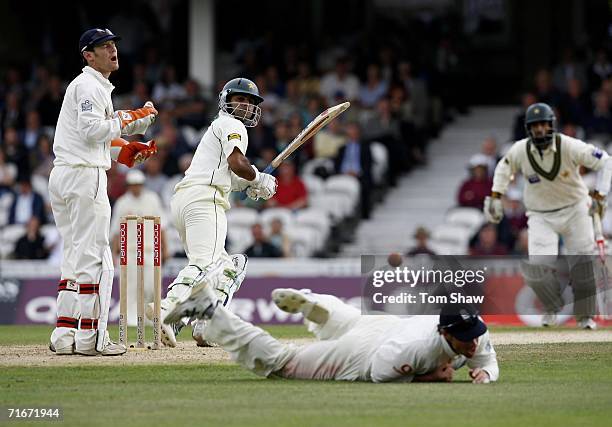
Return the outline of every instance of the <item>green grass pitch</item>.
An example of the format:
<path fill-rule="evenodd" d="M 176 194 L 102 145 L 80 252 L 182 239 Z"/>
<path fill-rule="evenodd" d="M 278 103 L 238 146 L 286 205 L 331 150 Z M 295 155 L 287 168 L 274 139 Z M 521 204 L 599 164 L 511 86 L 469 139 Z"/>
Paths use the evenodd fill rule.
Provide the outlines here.
<path fill-rule="evenodd" d="M 165 425 L 206 426 L 464 426 L 608 426 L 612 424 L 612 343 L 497 345 L 501 374 L 499 383 L 478 386 L 469 384 L 465 369 L 458 371 L 455 384 L 385 384 L 276 380 L 259 378 L 236 365 L 227 363 L 171 365 L 87 366 L 86 362 L 77 366 L 46 367 L 0 366 L 0 408 L 59 405 L 63 408 L 64 420 L 60 425 L 110 426 L 150 426 Z M 0 326 L 0 346 L 33 344 L 46 345 L 50 327 Z M 309 336 L 302 327 L 270 327 L 273 336 L 288 338 Z M 3 421 L 3 425 L 44 425 L 49 422 Z"/>

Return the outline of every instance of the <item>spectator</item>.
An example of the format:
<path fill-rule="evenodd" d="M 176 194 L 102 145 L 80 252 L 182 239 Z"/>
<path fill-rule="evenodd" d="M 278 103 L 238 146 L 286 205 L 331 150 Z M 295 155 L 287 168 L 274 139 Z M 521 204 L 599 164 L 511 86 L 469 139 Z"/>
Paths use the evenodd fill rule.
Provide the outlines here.
<path fill-rule="evenodd" d="M 482 154 L 479 153 L 472 156 L 469 162 L 470 177 L 462 183 L 458 193 L 458 202 L 459 206 L 470 207 L 476 208 L 482 210 L 484 204 L 484 200 L 489 194 L 493 183 L 487 172 L 488 162 L 488 158 Z"/>
<path fill-rule="evenodd" d="M 116 162 L 111 162 L 111 168 L 107 172 L 107 178 L 108 182 L 107 187 L 107 191 L 109 199 L 112 207 L 117 199 L 126 191 L 125 176 L 125 172 L 121 172 L 127 169 L 122 165 Z"/>
<path fill-rule="evenodd" d="M 346 174 L 354 176 L 358 178 L 360 183 L 361 218 L 365 219 L 369 218 L 371 209 L 372 171 L 372 158 L 369 144 L 361 138 L 361 129 L 358 123 L 353 122 L 346 125 L 346 130 L 347 142 L 339 151 L 335 162 L 336 172 L 342 174 Z"/>
<path fill-rule="evenodd" d="M 270 223 L 270 227 L 269 242 L 277 247 L 281 252 L 283 257 L 289 257 L 291 254 L 291 243 L 288 235 L 284 232 L 283 227 L 283 223 L 279 218 L 274 218 Z"/>
<path fill-rule="evenodd" d="M 355 101 L 359 96 L 359 90 L 360 84 L 358 78 L 353 74 L 349 72 L 349 61 L 347 57 L 340 57 L 336 63 L 335 70 L 326 74 L 321 80 L 320 92 L 327 100 L 330 105 L 334 105 L 346 101 Z"/>
<path fill-rule="evenodd" d="M 156 82 L 153 88 L 152 96 L 155 103 L 160 105 L 158 107 L 166 109 L 170 109 L 174 108 L 176 100 L 184 97 L 185 93 L 183 86 L 177 81 L 175 67 L 168 65 L 164 67 L 162 74 L 162 78 Z"/>
<path fill-rule="evenodd" d="M 512 250 L 512 255 L 524 256 L 528 256 L 528 232 L 527 228 L 523 228 L 519 233 L 516 240 L 513 251 Z"/>
<path fill-rule="evenodd" d="M 487 168 L 488 176 L 493 177 L 494 171 L 497 164 L 500 158 L 497 152 L 497 142 L 495 137 L 490 136 L 485 139 L 481 147 L 481 154 L 487 158 Z"/>
<path fill-rule="evenodd" d="M 320 92 L 320 82 L 318 78 L 312 74 L 310 64 L 306 61 L 302 61 L 298 63 L 297 68 L 298 72 L 295 78 L 297 84 L 300 97 L 305 98 L 314 97 L 318 97 Z"/>
<path fill-rule="evenodd" d="M 570 48 L 565 48 L 563 53 L 562 62 L 556 66 L 553 71 L 553 84 L 556 89 L 561 92 L 567 91 L 569 81 L 573 79 L 577 80 L 579 86 L 584 87 L 587 83 L 585 66 L 574 59 L 574 51 Z"/>
<path fill-rule="evenodd" d="M 256 257 L 273 258 L 282 257 L 282 253 L 280 249 L 268 241 L 264 234 L 262 225 L 257 223 L 252 226 L 251 229 L 252 235 L 254 240 L 252 245 L 244 252 L 249 257 Z"/>
<path fill-rule="evenodd" d="M 536 72 L 536 74 L 534 78 L 535 88 L 534 92 L 537 99 L 537 102 L 541 102 L 556 106 L 559 104 L 560 97 L 560 93 L 554 88 L 551 82 L 551 77 L 550 72 L 546 69 L 541 69 Z"/>
<path fill-rule="evenodd" d="M 0 149 L 0 193 L 3 189 L 8 190 L 14 185 L 17 176 L 18 170 L 16 164 L 9 162 L 7 162 L 4 150 Z"/>
<path fill-rule="evenodd" d="M 127 215 L 138 215 L 140 216 L 153 215 L 162 217 L 162 223 L 164 218 L 162 203 L 159 195 L 145 188 L 144 185 L 146 178 L 142 171 L 135 169 L 131 169 L 126 175 L 125 181 L 127 186 L 125 194 L 118 198 L 113 206 L 111 224 L 111 246 L 115 255 L 119 253 L 119 234 L 118 236 L 120 218 Z M 161 242 L 162 256 L 166 257 L 169 255 L 166 249 L 164 227 L 162 227 Z M 149 251 L 153 249 L 149 241 L 145 240 L 145 250 Z"/>
<path fill-rule="evenodd" d="M 593 112 L 587 123 L 587 132 L 590 138 L 600 138 L 607 142 L 607 141 L 612 135 L 612 116 L 610 112 L 610 105 L 608 97 L 604 92 L 598 92 L 595 96 L 595 107 Z"/>
<path fill-rule="evenodd" d="M 36 144 L 36 149 L 31 152 L 30 158 L 30 162 L 32 169 L 32 175 L 38 175 L 44 177 L 48 182 L 52 167 L 53 169 L 54 154 L 52 150 L 52 144 L 49 136 L 43 133 L 38 138 Z"/>
<path fill-rule="evenodd" d="M 56 75 L 50 77 L 48 88 L 40 100 L 36 108 L 40 115 L 40 119 L 42 126 L 54 127 L 56 125 L 63 100 L 63 88 L 61 79 Z"/>
<path fill-rule="evenodd" d="M 208 124 L 205 113 L 206 113 L 206 103 L 204 98 L 201 94 L 200 86 L 196 80 L 192 79 L 189 79 L 184 83 L 185 95 L 178 99 L 174 114 L 177 120 L 177 124 L 180 126 L 190 126 L 197 130 L 201 129 Z"/>
<path fill-rule="evenodd" d="M 294 210 L 300 209 L 306 207 L 308 203 L 308 197 L 307 190 L 301 178 L 297 176 L 294 163 L 291 161 L 285 161 L 278 167 L 278 185 L 276 193 L 272 198 L 267 201 L 266 207 L 282 207 Z"/>
<path fill-rule="evenodd" d="M 0 112 L 0 129 L 4 134 L 8 128 L 23 129 L 25 125 L 25 115 L 21 105 L 19 95 L 14 92 L 10 92 L 6 95 L 4 108 Z"/>
<path fill-rule="evenodd" d="M 527 136 L 524 123 L 525 123 L 525 112 L 529 106 L 537 102 L 538 102 L 537 98 L 535 94 L 531 92 L 527 92 L 522 95 L 521 100 L 521 108 L 520 112 L 516 115 L 514 119 L 513 130 L 513 140 L 516 141 L 526 138 Z"/>
<path fill-rule="evenodd" d="M 145 187 L 153 192 L 157 194 L 161 194 L 166 183 L 168 178 L 162 171 L 162 156 L 153 156 L 147 160 L 144 164 L 144 172 L 146 176 Z M 176 173 L 178 173 L 178 164 L 176 168 Z"/>
<path fill-rule="evenodd" d="M 5 129 L 4 134 L 3 146 L 2 148 L 7 162 L 12 163 L 16 165 L 18 174 L 17 179 L 29 177 L 30 173 L 29 157 L 28 152 L 22 141 L 19 137 L 18 131 L 14 128 L 10 127 Z"/>
<path fill-rule="evenodd" d="M 431 255 L 437 255 L 434 251 L 429 248 L 428 242 L 430 235 L 429 231 L 425 227 L 419 226 L 415 231 L 413 238 L 417 241 L 416 245 L 407 252 L 406 255 L 411 256 L 422 254 Z"/>
<path fill-rule="evenodd" d="M 17 190 L 9 212 L 9 224 L 27 224 L 31 217 L 36 217 L 41 225 L 46 222 L 46 217 L 44 201 L 41 195 L 33 191 L 29 178 L 21 177 L 17 184 Z"/>
<path fill-rule="evenodd" d="M 26 234 L 17 240 L 13 254 L 14 259 L 46 259 L 49 254 L 47 247 L 46 249 L 44 238 L 41 233 L 40 227 L 40 223 L 37 217 L 32 217 L 27 221 Z"/>
<path fill-rule="evenodd" d="M 485 224 L 478 233 L 478 238 L 476 243 L 470 250 L 470 256 L 498 256 L 507 255 L 508 251 L 506 248 L 497 241 L 497 231 L 494 224 Z"/>
<path fill-rule="evenodd" d="M 595 59 L 589 70 L 589 80 L 591 88 L 598 88 L 601 86 L 602 82 L 609 78 L 612 74 L 612 64 L 608 59 L 606 51 L 603 49 L 599 49 L 596 54 Z"/>
<path fill-rule="evenodd" d="M 560 106 L 561 115 L 563 123 L 573 123 L 583 127 L 586 123 L 591 109 L 590 107 L 588 98 L 584 95 L 580 81 L 574 78 L 570 78 L 567 83 L 567 93 L 563 95 Z"/>
<path fill-rule="evenodd" d="M 380 70 L 379 66 L 373 63 L 368 65 L 367 70 L 366 81 L 360 88 L 359 100 L 362 107 L 369 109 L 373 109 L 381 98 L 385 96 L 388 90 L 388 82 L 381 79 Z"/>
<path fill-rule="evenodd" d="M 43 134 L 43 130 L 40 123 L 40 116 L 38 112 L 33 110 L 26 113 L 26 124 L 21 139 L 28 150 L 32 150 L 36 147 L 39 137 Z"/>
<path fill-rule="evenodd" d="M 407 93 L 410 100 L 414 125 L 418 131 L 424 134 L 427 132 L 428 123 L 430 115 L 430 103 L 428 91 L 426 84 L 423 80 L 424 79 L 414 76 L 412 64 L 408 61 L 402 61 L 397 65 L 398 73 L 398 79 Z"/>
<path fill-rule="evenodd" d="M 340 120 L 332 120 L 330 123 L 314 136 L 313 146 L 314 150 L 314 158 L 336 158 L 338 151 L 345 143 L 346 139 Z"/>

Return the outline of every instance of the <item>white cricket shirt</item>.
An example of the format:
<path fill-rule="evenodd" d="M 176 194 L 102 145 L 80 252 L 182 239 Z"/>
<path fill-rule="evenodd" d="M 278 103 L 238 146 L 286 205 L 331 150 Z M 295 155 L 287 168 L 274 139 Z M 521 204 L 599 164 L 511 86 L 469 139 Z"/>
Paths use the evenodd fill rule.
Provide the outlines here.
<path fill-rule="evenodd" d="M 100 167 L 106 170 L 111 167 L 110 146 L 111 140 L 121 136 L 120 118 L 113 117 L 114 113 L 111 96 L 114 86 L 99 72 L 88 66 L 84 66 L 81 74 L 72 81 L 67 88 L 63 101 L 57 124 L 53 145 L 53 150 L 55 155 L 54 166 L 73 166 Z"/>
<path fill-rule="evenodd" d="M 598 170 L 602 168 L 608 156 L 606 152 L 593 145 L 557 132 L 553 142 L 541 154 L 536 147 L 530 143 L 528 138 L 517 141 L 500 161 L 495 170 L 493 186 L 492 191 L 504 194 L 514 174 L 521 173 L 524 177 L 524 203 L 527 209 L 533 211 L 553 211 L 573 205 L 587 198 L 588 190 L 579 172 L 579 166 L 583 166 L 593 170 Z"/>
<path fill-rule="evenodd" d="M 388 382 L 392 381 L 409 382 L 413 380 L 415 375 L 423 375 L 431 372 L 443 364 L 450 361 L 456 369 L 466 363 L 471 368 L 480 368 L 485 370 L 489 375 L 491 381 L 497 381 L 499 374 L 499 370 L 495 351 L 490 341 L 489 333 L 487 332 L 479 338 L 475 355 L 468 359 L 454 352 L 446 340 L 437 330 L 439 316 L 415 316 L 407 318 L 402 318 L 389 329 L 369 358 L 369 366 L 364 379 L 376 382 Z"/>
<path fill-rule="evenodd" d="M 247 131 L 243 123 L 230 115 L 221 111 L 203 136 L 199 143 L 190 166 L 186 171 L 184 177 L 175 187 L 175 192 L 182 188 L 198 185 L 205 185 L 218 187 L 225 196 L 231 192 L 231 176 L 227 158 L 236 147 L 244 154 L 246 154 L 248 143 Z"/>

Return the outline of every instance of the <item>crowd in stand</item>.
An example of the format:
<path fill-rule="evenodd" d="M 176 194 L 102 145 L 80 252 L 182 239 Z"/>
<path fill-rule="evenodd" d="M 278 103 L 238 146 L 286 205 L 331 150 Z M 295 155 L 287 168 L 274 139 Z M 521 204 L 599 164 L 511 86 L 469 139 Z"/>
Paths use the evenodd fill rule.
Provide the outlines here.
<path fill-rule="evenodd" d="M 403 52 L 385 46 L 380 58 L 354 57 L 349 50 L 337 46 L 316 58 L 312 51 L 296 56 L 293 47 L 286 47 L 284 67 L 262 63 L 255 48 L 246 50 L 236 57 L 237 74 L 252 78 L 256 83 L 264 99 L 262 124 L 249 130 L 248 158 L 261 170 L 315 117 L 328 106 L 349 100 L 353 105 L 340 120 L 335 121 L 278 170 L 279 187 L 276 196 L 265 203 L 250 204 L 258 209 L 277 207 L 299 210 L 309 205 L 308 188 L 300 177 L 305 164 L 314 159 L 329 159 L 331 167 L 313 171 L 324 178 L 332 174 L 346 174 L 358 178 L 361 187 L 359 209 L 355 216 L 368 219 L 374 201 L 371 196 L 375 187 L 395 186 L 401 175 L 426 162 L 427 141 L 444 123 L 441 100 L 433 95 L 426 77 L 430 71 L 425 65 L 418 72 L 409 59 L 402 59 Z M 11 67 L 0 71 L 0 218 L 0 227 L 15 224 L 27 224 L 26 241 L 18 243 L 13 258 L 44 258 L 55 249 L 41 238 L 40 226 L 54 223 L 47 196 L 47 185 L 54 158 L 52 149 L 55 126 L 67 83 L 75 75 L 59 76 L 52 67 L 28 64 L 28 67 Z M 173 188 L 187 168 L 201 136 L 217 112 L 217 92 L 230 73 L 218 82 L 219 87 L 206 92 L 194 78 L 180 78 L 174 66 L 164 62 L 152 47 L 141 61 L 133 58 L 129 63 L 131 76 L 117 92 L 114 101 L 115 109 L 134 109 L 151 99 L 161 113 L 144 138 L 156 140 L 160 152 L 140 167 L 144 175 L 143 187 L 160 197 L 162 209 L 167 209 Z M 253 229 L 254 244 L 250 251 L 253 256 L 270 251 L 257 242 L 265 241 L 276 247 L 278 256 L 291 256 L 278 225 L 273 231 Z M 109 197 L 113 205 L 127 192 L 126 168 L 114 163 L 108 174 Z M 371 145 L 374 141 L 386 148 L 388 164 L 382 179 L 374 178 Z M 233 204 L 251 203 L 235 198 Z"/>
<path fill-rule="evenodd" d="M 557 121 L 557 130 L 565 134 L 597 145 L 612 153 L 612 105 L 612 64 L 606 51 L 602 49 L 595 52 L 592 61 L 585 63 L 577 61 L 572 51 L 568 49 L 564 52 L 561 62 L 550 69 L 541 69 L 535 74 L 532 88 L 521 95 L 521 110 L 516 116 L 512 125 L 512 142 L 525 138 L 524 113 L 527 107 L 536 102 L 546 102 L 555 110 Z M 504 218 L 498 226 L 486 224 L 471 241 L 470 253 L 474 255 L 498 255 L 517 254 L 522 255 L 527 253 L 527 220 L 522 200 L 522 178 L 518 176 L 507 192 L 504 202 Z M 511 142 L 499 148 L 494 138 L 488 138 L 482 145 L 481 152 L 473 155 L 469 162 L 468 168 L 470 176 L 460 185 L 457 198 L 458 205 L 482 209 L 485 197 L 490 194 L 494 169 L 497 162 L 509 147 Z M 607 234 L 611 234 L 612 229 L 608 223 Z M 586 176 L 587 184 L 595 181 Z M 589 171 L 583 169 L 583 174 L 587 175 Z"/>

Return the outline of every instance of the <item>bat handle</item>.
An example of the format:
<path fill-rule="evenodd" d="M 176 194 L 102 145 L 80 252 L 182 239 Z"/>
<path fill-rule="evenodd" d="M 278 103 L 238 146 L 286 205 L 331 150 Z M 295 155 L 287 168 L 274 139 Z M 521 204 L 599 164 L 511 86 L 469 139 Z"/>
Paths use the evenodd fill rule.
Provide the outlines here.
<path fill-rule="evenodd" d="M 273 164 L 269 164 L 263 171 L 263 173 L 269 174 L 273 172 L 275 168 L 271 165 Z"/>

